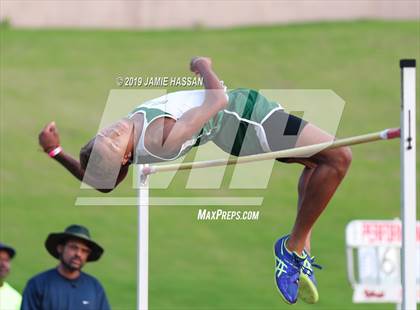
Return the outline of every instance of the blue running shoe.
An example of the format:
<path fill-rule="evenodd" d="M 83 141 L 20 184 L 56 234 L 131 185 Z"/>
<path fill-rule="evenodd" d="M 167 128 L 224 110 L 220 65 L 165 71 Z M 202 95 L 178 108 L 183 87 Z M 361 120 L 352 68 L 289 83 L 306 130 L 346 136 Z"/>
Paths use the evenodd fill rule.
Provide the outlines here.
<path fill-rule="evenodd" d="M 317 288 L 317 284 L 314 273 L 313 266 L 319 269 L 323 269 L 321 266 L 314 263 L 315 258 L 309 256 L 305 250 L 304 252 L 306 257 L 301 268 L 301 271 L 299 279 L 299 299 L 307 303 L 312 304 L 318 302 L 319 296 Z"/>
<path fill-rule="evenodd" d="M 290 235 L 286 235 L 278 240 L 277 241 L 274 246 L 275 262 L 275 279 L 277 287 L 281 295 L 287 304 L 292 304 L 296 303 L 298 295 L 299 284 L 299 280 L 301 272 L 301 268 L 305 260 L 305 257 L 300 257 L 294 252 L 290 252 L 286 247 L 286 242 Z"/>

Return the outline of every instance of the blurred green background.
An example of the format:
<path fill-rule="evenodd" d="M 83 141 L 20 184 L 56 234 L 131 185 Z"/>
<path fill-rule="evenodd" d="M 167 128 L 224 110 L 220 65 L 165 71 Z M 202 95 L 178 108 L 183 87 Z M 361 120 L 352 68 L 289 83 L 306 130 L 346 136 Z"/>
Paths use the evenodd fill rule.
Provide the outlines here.
<path fill-rule="evenodd" d="M 85 270 L 100 279 L 106 290 L 113 309 L 135 309 L 136 300 L 136 208 L 128 206 L 85 207 L 75 206 L 75 197 L 105 195 L 80 189 L 80 183 L 39 150 L 37 134 L 48 121 L 55 120 L 60 132 L 63 146 L 68 152 L 77 155 L 81 146 L 97 131 L 109 90 L 115 87 L 116 76 L 189 76 L 189 60 L 194 55 L 212 56 L 215 71 L 231 87 L 306 89 L 332 89 L 347 102 L 337 135 L 341 138 L 398 126 L 400 106 L 400 58 L 420 58 L 420 30 L 418 22 L 357 22 L 303 24 L 285 26 L 251 27 L 226 30 L 144 31 L 19 30 L 1 27 L 1 98 L 1 240 L 16 247 L 18 252 L 8 281 L 19 290 L 23 289 L 28 278 L 56 264 L 43 247 L 43 243 L 48 233 L 62 230 L 72 222 L 89 226 L 94 239 L 104 246 L 106 253 L 100 262 L 86 265 Z M 296 186 L 301 167 L 276 163 L 267 190 L 229 190 L 229 172 L 220 191 L 184 190 L 188 172 L 179 173 L 168 190 L 153 190 L 151 196 L 201 196 L 205 195 L 264 196 L 263 207 L 234 207 L 243 210 L 260 210 L 260 219 L 256 221 L 197 221 L 198 206 L 157 206 L 150 209 L 150 309 L 287 309 L 273 282 L 274 259 L 271 249 L 275 240 L 290 230 L 295 216 L 297 194 Z M 320 302 L 312 307 L 298 302 L 294 309 L 386 309 L 394 309 L 394 304 L 356 305 L 351 301 L 352 290 L 346 279 L 344 228 L 351 219 L 391 219 L 399 216 L 399 141 L 388 141 L 353 147 L 354 160 L 347 177 L 316 226 L 313 235 L 313 253 L 325 270 L 317 273 L 320 295 Z M 110 196 L 136 196 L 129 180 Z"/>

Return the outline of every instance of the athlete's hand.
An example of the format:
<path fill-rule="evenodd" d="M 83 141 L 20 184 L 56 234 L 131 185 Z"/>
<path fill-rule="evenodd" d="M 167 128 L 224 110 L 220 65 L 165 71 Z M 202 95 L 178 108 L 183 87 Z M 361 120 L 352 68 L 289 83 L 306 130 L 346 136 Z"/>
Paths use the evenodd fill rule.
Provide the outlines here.
<path fill-rule="evenodd" d="M 193 57 L 190 63 L 190 69 L 193 73 L 198 74 L 200 74 L 200 70 L 207 69 L 211 69 L 212 63 L 211 58 L 198 56 L 199 57 Z"/>
<path fill-rule="evenodd" d="M 55 122 L 50 122 L 50 123 L 46 125 L 40 133 L 38 139 L 39 137 L 39 143 L 43 150 L 48 153 L 49 152 L 54 149 L 60 145 L 60 141 L 57 127 L 56 126 Z"/>

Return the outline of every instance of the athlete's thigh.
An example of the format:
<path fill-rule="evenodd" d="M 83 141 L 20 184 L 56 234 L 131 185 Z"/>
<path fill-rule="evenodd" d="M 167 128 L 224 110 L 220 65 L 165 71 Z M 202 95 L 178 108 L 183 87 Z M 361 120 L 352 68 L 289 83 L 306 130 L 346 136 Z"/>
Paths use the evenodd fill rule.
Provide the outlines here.
<path fill-rule="evenodd" d="M 290 114 L 281 109 L 273 111 L 261 124 L 264 130 L 266 139 L 269 147 L 272 152 L 277 151 L 294 148 L 298 146 L 298 141 L 304 130 L 309 124 L 304 120 L 296 116 Z"/>
<path fill-rule="evenodd" d="M 334 141 L 335 137 L 316 126 L 312 124 L 308 124 L 302 131 L 297 140 L 296 146 L 299 147 L 316 144 Z M 309 154 L 300 158 L 306 158 L 310 161 L 316 164 L 322 163 L 330 163 L 335 161 L 343 156 L 343 148 L 336 148 L 332 149 L 323 149 L 315 153 Z"/>
<path fill-rule="evenodd" d="M 300 147 L 325 142 L 332 141 L 334 137 L 318 127 L 296 116 L 289 114 L 283 110 L 278 110 L 271 115 L 262 123 L 266 135 L 267 141 L 271 151 L 276 151 Z M 290 158 L 278 158 L 279 161 L 287 163 L 299 163 L 310 167 L 317 163 L 317 157 L 323 156 L 323 151 L 318 154 L 309 154 L 306 156 Z"/>
<path fill-rule="evenodd" d="M 296 147 L 300 147 L 309 145 L 322 143 L 325 142 L 329 142 L 334 140 L 334 136 L 321 129 L 315 125 L 310 123 L 307 123 L 306 125 L 301 131 L 297 139 L 296 143 Z"/>

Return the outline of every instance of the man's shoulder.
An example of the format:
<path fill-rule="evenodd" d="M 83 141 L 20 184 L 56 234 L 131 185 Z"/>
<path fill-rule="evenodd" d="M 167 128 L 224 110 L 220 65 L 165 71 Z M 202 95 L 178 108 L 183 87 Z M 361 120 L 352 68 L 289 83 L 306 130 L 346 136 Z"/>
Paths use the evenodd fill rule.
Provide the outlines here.
<path fill-rule="evenodd" d="M 53 268 L 39 273 L 35 275 L 31 278 L 29 279 L 28 283 L 31 282 L 40 282 L 47 281 L 57 276 L 57 272 L 55 268 Z"/>
<path fill-rule="evenodd" d="M 2 287 L 1 287 L 3 292 L 4 291 L 7 296 L 11 296 L 18 297 L 20 298 L 21 294 L 14 288 L 8 283 L 6 282 L 4 282 Z"/>
<path fill-rule="evenodd" d="M 84 280 L 84 282 L 90 284 L 88 285 L 92 285 L 101 290 L 103 290 L 103 287 L 99 280 L 95 277 L 91 275 L 84 272 L 81 272 L 81 276 Z"/>
<path fill-rule="evenodd" d="M 98 279 L 95 277 L 85 272 L 81 272 L 81 278 L 82 276 L 85 280 L 97 283 L 100 283 Z"/>
<path fill-rule="evenodd" d="M 0 308 L 3 309 L 19 309 L 21 304 L 22 298 L 21 294 L 9 284 L 5 281 L 2 286 L 0 288 Z"/>

